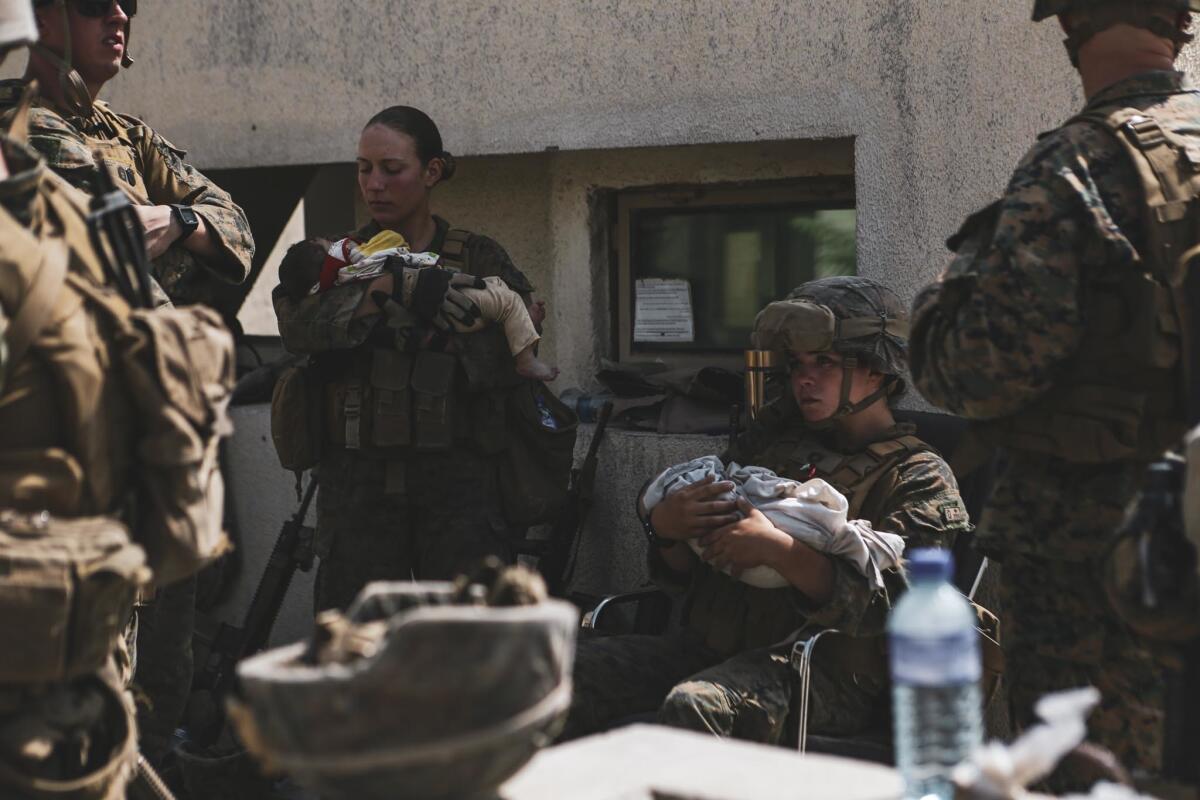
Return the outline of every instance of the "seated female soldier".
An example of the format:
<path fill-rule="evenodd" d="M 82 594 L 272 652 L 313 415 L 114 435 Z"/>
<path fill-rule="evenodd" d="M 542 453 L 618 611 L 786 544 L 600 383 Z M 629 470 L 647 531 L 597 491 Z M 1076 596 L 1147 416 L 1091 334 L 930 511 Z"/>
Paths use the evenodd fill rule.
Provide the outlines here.
<path fill-rule="evenodd" d="M 651 543 L 650 562 L 657 581 L 687 588 L 683 628 L 669 636 L 620 636 L 580 642 L 574 674 L 574 697 L 563 739 L 601 730 L 632 715 L 656 711 L 660 723 L 773 744 L 784 740 L 796 679 L 789 662 L 789 637 L 832 627 L 858 637 L 881 635 L 887 613 L 904 583 L 899 571 L 885 572 L 883 586 L 875 586 L 849 562 L 823 555 L 779 529 L 749 503 L 722 499 L 733 485 L 709 479 L 668 495 L 643 519 Z M 893 418 L 890 404 L 903 391 L 907 344 L 906 308 L 890 290 L 864 277 L 838 277 L 809 282 L 763 312 L 755 328 L 758 347 L 787 352 L 791 392 L 763 409 L 755 425 L 722 460 L 766 467 L 794 481 L 822 477 L 849 499 L 850 518 L 870 521 L 876 530 L 902 535 L 908 547 L 948 547 L 969 524 L 952 472 L 940 456 Z M 886 696 L 887 670 L 882 647 L 859 647 L 859 656 L 816 660 L 811 678 L 809 730 L 846 736 L 866 728 Z M 736 579 L 742 571 L 761 566 L 771 567 L 788 581 L 784 588 L 758 589 Z M 704 555 L 698 557 L 684 541 L 697 539 Z"/>

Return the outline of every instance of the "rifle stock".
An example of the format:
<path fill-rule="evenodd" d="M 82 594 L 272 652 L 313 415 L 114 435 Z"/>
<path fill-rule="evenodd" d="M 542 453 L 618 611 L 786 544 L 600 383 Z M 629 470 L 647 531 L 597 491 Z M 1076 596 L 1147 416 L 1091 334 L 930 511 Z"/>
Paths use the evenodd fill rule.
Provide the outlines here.
<path fill-rule="evenodd" d="M 546 581 L 548 590 L 553 596 L 562 597 L 573 573 L 574 563 L 573 555 L 577 553 L 579 536 L 591 506 L 600 445 L 605 434 L 613 409 L 612 402 L 606 402 L 599 412 L 595 429 L 585 458 L 580 467 L 573 471 L 571 484 L 564 507 L 553 527 L 548 545 L 539 565 L 539 569 Z"/>

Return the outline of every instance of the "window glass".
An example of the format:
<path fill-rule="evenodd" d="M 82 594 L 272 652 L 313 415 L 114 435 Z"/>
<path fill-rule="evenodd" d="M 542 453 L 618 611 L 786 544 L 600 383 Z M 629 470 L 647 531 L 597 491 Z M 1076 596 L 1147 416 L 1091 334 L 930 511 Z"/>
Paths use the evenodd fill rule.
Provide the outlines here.
<path fill-rule="evenodd" d="M 816 208 L 809 204 L 681 208 L 641 208 L 629 210 L 629 260 L 632 282 L 647 279 L 682 279 L 690 285 L 694 322 L 694 340 L 689 343 L 675 342 L 668 344 L 634 343 L 634 351 L 732 351 L 746 348 L 757 312 L 770 301 L 784 297 L 792 288 L 815 278 L 856 273 L 856 212 L 851 208 Z"/>

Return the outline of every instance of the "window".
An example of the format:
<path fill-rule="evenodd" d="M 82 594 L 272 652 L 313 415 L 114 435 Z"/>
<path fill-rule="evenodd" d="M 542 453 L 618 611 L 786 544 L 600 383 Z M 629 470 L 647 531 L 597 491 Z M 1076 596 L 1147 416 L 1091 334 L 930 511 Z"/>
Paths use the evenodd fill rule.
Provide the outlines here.
<path fill-rule="evenodd" d="M 738 354 L 748 346 L 755 316 L 767 303 L 785 296 L 792 288 L 815 278 L 856 273 L 855 213 L 852 177 L 807 179 L 801 182 L 727 187 L 673 187 L 622 192 L 617 197 L 618 320 L 620 359 L 661 358 L 679 362 L 690 356 L 703 357 Z"/>

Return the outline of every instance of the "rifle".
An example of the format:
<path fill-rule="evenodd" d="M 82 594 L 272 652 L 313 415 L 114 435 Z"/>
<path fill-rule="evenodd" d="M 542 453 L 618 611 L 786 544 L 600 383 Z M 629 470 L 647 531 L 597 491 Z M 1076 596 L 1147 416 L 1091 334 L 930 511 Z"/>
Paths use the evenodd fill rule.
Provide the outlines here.
<path fill-rule="evenodd" d="M 593 492 L 598 460 L 598 452 L 613 410 L 613 404 L 607 401 L 600 410 L 595 429 L 585 458 L 579 468 L 572 470 L 571 483 L 563 509 L 553 526 L 545 551 L 539 562 L 539 570 L 546 580 L 548 590 L 554 596 L 562 598 L 573 574 L 578 552 L 580 536 L 593 502 Z"/>
<path fill-rule="evenodd" d="M 149 308 L 153 306 L 151 283 L 143 226 L 130 200 L 116 185 L 109 166 L 95 153 L 97 190 L 90 203 L 90 212 L 87 218 L 89 233 L 95 251 L 101 256 L 110 277 L 127 302 L 136 308 Z"/>
<path fill-rule="evenodd" d="M 221 624 L 213 640 L 203 667 L 196 679 L 196 688 L 213 693 L 219 709 L 220 702 L 231 690 L 236 679 L 236 666 L 239 661 L 264 649 L 297 569 L 307 572 L 313 565 L 313 529 L 304 523 L 318 484 L 317 476 L 313 475 L 306 488 L 297 512 L 283 523 L 241 626 Z M 205 732 L 213 735 L 199 738 L 215 740 L 223 720 L 218 720 L 214 729 Z"/>

